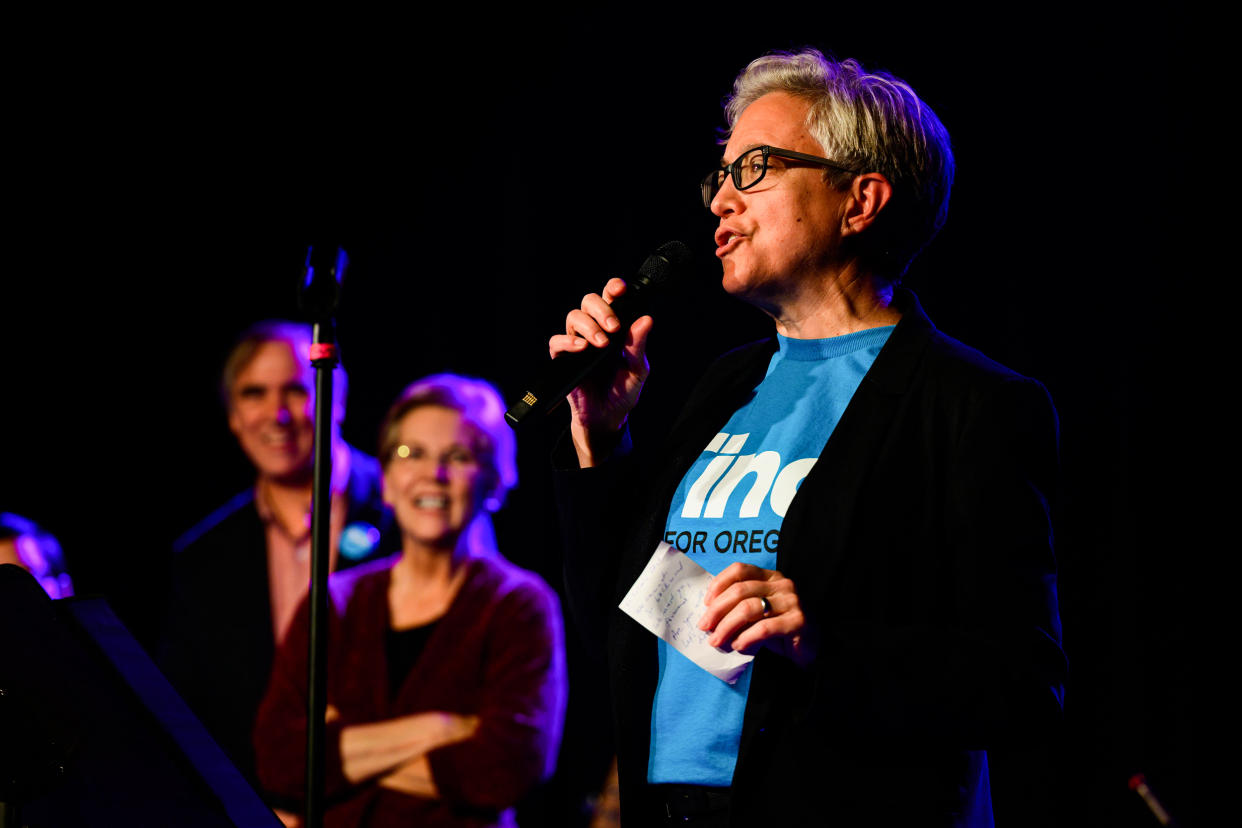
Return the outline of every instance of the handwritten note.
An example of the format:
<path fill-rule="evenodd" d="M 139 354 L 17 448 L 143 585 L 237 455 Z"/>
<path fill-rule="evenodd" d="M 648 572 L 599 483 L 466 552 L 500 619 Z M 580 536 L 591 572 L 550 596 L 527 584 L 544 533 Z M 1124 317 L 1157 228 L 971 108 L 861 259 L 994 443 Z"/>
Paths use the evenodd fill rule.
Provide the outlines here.
<path fill-rule="evenodd" d="M 732 651 L 713 647 L 707 642 L 708 634 L 698 629 L 698 623 L 705 609 L 704 596 L 713 576 L 697 563 L 667 543 L 661 542 L 641 574 L 619 605 L 621 610 L 711 674 L 730 684 L 735 683 L 753 657 Z"/>

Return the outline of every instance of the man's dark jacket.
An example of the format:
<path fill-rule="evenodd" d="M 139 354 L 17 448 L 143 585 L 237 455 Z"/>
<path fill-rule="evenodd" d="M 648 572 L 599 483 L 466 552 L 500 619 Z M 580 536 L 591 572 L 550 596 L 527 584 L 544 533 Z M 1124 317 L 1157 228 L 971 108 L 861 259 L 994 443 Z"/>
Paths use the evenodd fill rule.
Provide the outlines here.
<path fill-rule="evenodd" d="M 179 539 L 175 544 L 170 589 L 158 656 L 161 668 L 210 733 L 251 783 L 257 785 L 251 736 L 255 717 L 265 692 L 275 653 L 268 573 L 266 530 L 255 504 L 253 487 L 238 494 Z M 351 448 L 345 527 L 379 529 L 382 538 L 364 555 L 338 554 L 338 570 L 381 557 L 400 545 L 392 521 L 381 500 L 379 465 L 375 459 Z"/>
<path fill-rule="evenodd" d="M 822 453 L 790 505 L 782 526 L 776 567 L 793 581 L 817 645 L 817 659 L 807 670 L 764 648 L 755 659 L 732 789 L 734 825 L 969 825 L 973 789 L 987 782 L 980 770 L 983 750 L 1038 731 L 1059 719 L 1066 664 L 1061 648 L 1049 499 L 1056 483 L 1059 426 L 1045 389 L 937 331 L 909 292 L 899 291 L 900 321 L 852 399 Z M 557 472 L 569 599 L 580 628 L 605 633 L 597 643 L 609 660 L 620 771 L 622 818 L 627 827 L 651 824 L 652 804 L 646 778 L 657 659 L 654 638 L 616 606 L 660 541 L 674 490 L 691 465 L 763 378 L 775 340 L 735 350 L 714 364 L 691 394 L 661 451 L 651 454 L 630 453 L 598 468 Z"/>

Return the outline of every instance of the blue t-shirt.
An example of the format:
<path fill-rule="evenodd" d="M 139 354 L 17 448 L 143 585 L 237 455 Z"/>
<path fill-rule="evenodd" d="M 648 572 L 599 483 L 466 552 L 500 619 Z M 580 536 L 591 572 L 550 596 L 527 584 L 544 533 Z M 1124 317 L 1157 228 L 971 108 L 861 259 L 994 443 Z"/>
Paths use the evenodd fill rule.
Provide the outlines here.
<path fill-rule="evenodd" d="M 887 325 L 827 339 L 805 340 L 778 337 L 779 347 L 751 400 L 732 415 L 723 431 L 713 438 L 680 483 L 671 504 L 664 539 L 716 575 L 736 560 L 775 570 L 781 523 L 797 488 L 814 465 L 853 394 L 894 328 Z M 750 666 L 732 686 L 710 674 L 658 639 L 659 677 L 652 713 L 648 781 L 724 786 L 731 785 L 751 673 Z"/>

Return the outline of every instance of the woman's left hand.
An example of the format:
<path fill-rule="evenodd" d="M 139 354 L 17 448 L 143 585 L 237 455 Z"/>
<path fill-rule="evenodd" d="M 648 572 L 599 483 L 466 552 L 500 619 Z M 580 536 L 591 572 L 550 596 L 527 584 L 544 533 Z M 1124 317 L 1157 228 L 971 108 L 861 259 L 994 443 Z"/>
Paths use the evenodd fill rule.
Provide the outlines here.
<path fill-rule="evenodd" d="M 439 791 L 432 776 L 431 766 L 425 754 L 400 766 L 393 771 L 379 778 L 377 785 L 424 799 L 436 800 L 440 798 Z"/>
<path fill-rule="evenodd" d="M 734 563 L 717 575 L 710 584 L 705 597 L 706 609 L 699 623 L 699 629 L 709 632 L 709 643 L 716 647 L 754 654 L 761 645 L 783 654 L 801 666 L 808 666 L 814 659 L 813 647 L 809 639 L 806 621 L 794 583 L 778 571 L 763 569 L 750 564 Z"/>

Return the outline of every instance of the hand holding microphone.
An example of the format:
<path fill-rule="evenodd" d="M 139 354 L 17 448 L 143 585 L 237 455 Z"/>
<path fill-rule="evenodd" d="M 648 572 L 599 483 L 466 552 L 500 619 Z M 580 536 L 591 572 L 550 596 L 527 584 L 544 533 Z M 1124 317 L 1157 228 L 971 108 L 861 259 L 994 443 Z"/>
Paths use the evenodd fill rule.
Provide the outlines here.
<path fill-rule="evenodd" d="M 615 277 L 606 284 L 601 294 L 589 294 L 566 318 L 566 332 L 549 338 L 549 351 L 553 361 L 519 401 L 511 407 L 505 416 L 514 427 L 527 416 L 552 409 L 567 396 L 572 410 L 571 431 L 582 466 L 592 465 L 601 458 L 594 456 L 601 443 L 612 443 L 635 405 L 648 374 L 645 345 L 653 323 L 648 311 L 652 294 L 690 260 L 690 251 L 682 242 L 666 242 L 646 260 L 631 284 Z"/>
<path fill-rule="evenodd" d="M 610 306 L 625 294 L 627 287 L 623 280 L 614 278 L 605 285 L 602 294 L 590 294 L 583 299 L 582 306 L 566 315 L 566 334 L 550 337 L 549 352 L 553 359 L 567 359 L 572 353 L 590 357 L 616 351 L 613 340 L 621 344 L 615 372 L 589 376 L 566 395 L 571 408 L 571 436 L 582 467 L 592 466 L 603 460 L 638 400 L 649 371 L 649 364 L 645 355 L 646 342 L 653 325 L 651 315 L 642 315 L 626 327 Z"/>

